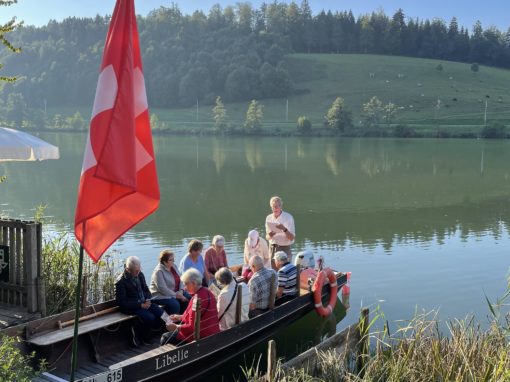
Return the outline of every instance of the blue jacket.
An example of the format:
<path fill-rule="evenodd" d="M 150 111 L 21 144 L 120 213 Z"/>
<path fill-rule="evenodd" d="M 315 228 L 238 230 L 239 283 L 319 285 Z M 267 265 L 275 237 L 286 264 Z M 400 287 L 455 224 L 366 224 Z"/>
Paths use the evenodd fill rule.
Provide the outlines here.
<path fill-rule="evenodd" d="M 124 271 L 117 279 L 115 285 L 116 301 L 120 308 L 121 312 L 128 314 L 134 314 L 137 310 L 141 309 L 141 304 L 145 301 L 141 301 L 136 285 L 133 281 L 133 277 L 128 272 Z M 141 271 L 138 276 L 144 297 L 147 299 L 151 299 L 151 294 L 146 282 L 144 274 Z"/>

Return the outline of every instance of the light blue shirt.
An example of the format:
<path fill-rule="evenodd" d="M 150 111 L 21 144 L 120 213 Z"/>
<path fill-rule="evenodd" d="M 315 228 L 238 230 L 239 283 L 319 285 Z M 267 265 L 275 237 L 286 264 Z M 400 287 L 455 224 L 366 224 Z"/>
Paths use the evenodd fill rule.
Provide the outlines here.
<path fill-rule="evenodd" d="M 186 255 L 186 256 L 182 258 L 179 266 L 179 270 L 182 275 L 187 269 L 194 268 L 197 270 L 201 273 L 204 278 L 205 276 L 205 265 L 204 260 L 202 256 L 199 256 L 196 263 L 194 262 L 189 254 Z"/>

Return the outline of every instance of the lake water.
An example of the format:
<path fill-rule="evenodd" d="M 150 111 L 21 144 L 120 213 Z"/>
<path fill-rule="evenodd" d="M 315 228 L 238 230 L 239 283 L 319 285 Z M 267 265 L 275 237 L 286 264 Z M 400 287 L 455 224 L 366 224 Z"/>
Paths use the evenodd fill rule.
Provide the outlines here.
<path fill-rule="evenodd" d="M 201 239 L 208 245 L 214 234 L 224 234 L 229 263 L 241 262 L 243 241 L 251 228 L 263 229 L 266 215 L 270 212 L 268 202 L 271 195 L 280 195 L 284 201 L 284 209 L 293 214 L 296 224 L 296 241 L 294 252 L 307 248 L 325 257 L 327 264 L 341 271 L 352 271 L 351 310 L 340 326 L 356 321 L 361 305 L 373 307 L 380 305 L 389 321 L 410 318 L 416 310 L 439 309 L 441 318 L 463 317 L 473 312 L 482 323 L 489 312 L 483 293 L 493 300 L 505 292 L 509 265 L 510 141 L 299 138 L 235 138 L 158 136 L 154 138 L 161 191 L 161 208 L 112 246 L 120 257 L 139 255 L 146 273 L 150 273 L 162 248 L 172 248 L 181 258 L 191 237 Z M 73 222 L 76 192 L 84 150 L 85 135 L 72 133 L 47 134 L 41 136 L 61 148 L 61 160 L 38 163 L 0 163 L 0 173 L 8 176 L 7 182 L 0 186 L 0 210 L 11 217 L 30 218 L 36 205 L 47 204 L 46 212 L 56 224 L 69 228 Z"/>

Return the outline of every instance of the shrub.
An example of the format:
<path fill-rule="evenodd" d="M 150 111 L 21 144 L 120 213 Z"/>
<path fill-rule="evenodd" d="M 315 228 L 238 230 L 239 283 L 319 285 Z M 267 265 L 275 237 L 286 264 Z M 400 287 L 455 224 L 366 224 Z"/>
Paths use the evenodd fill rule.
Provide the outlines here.
<path fill-rule="evenodd" d="M 312 124 L 308 117 L 304 116 L 300 116 L 297 121 L 297 130 L 303 133 L 310 132 L 312 128 Z"/>
<path fill-rule="evenodd" d="M 45 368 L 45 363 L 41 362 L 39 365 L 39 371 L 34 370 L 34 364 L 35 352 L 25 355 L 20 351 L 19 347 L 21 342 L 19 338 L 5 336 L 0 339 L 0 358 L 1 362 L 0 371 L 0 381 L 30 382 L 43 372 Z"/>
<path fill-rule="evenodd" d="M 498 123 L 496 124 L 486 126 L 482 129 L 481 134 L 480 134 L 482 138 L 491 139 L 496 139 L 507 138 L 506 126 Z"/>
<path fill-rule="evenodd" d="M 470 69 L 471 67 L 471 71 L 473 71 L 475 73 L 479 71 L 479 67 L 478 63 L 472 63 Z"/>
<path fill-rule="evenodd" d="M 417 136 L 416 135 L 416 133 L 414 129 L 406 125 L 398 124 L 400 125 L 395 126 L 394 131 L 394 136 L 397 137 L 408 138 Z"/>

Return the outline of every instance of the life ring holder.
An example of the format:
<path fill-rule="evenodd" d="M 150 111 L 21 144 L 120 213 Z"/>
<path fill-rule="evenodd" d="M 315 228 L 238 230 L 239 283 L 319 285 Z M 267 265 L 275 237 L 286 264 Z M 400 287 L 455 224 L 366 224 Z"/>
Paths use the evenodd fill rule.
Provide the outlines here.
<path fill-rule="evenodd" d="M 315 307 L 318 314 L 323 317 L 327 317 L 332 313 L 334 308 L 336 304 L 338 289 L 337 280 L 335 274 L 330 268 L 326 268 L 319 272 L 312 288 Z M 326 277 L 329 282 L 330 288 L 330 293 L 328 305 L 324 306 L 322 303 L 322 289 Z"/>

